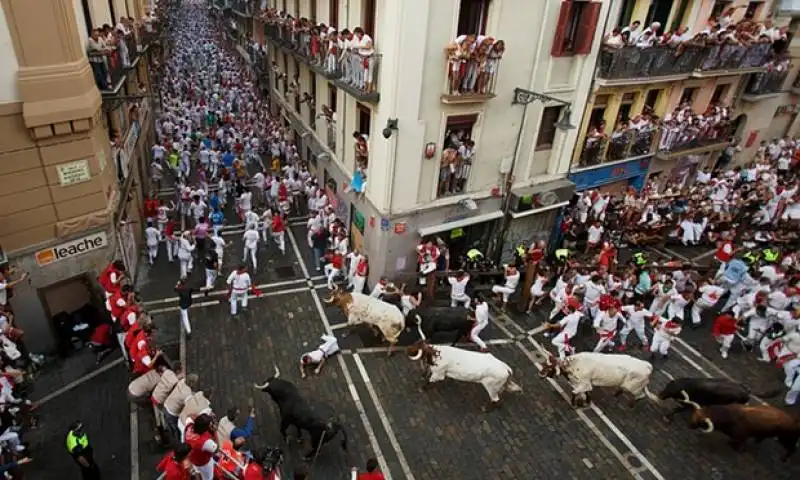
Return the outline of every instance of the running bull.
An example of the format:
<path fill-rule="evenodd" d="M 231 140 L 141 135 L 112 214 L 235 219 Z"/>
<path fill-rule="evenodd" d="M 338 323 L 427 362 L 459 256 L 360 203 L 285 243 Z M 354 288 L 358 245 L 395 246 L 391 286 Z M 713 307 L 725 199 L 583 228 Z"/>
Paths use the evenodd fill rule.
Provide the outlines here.
<path fill-rule="evenodd" d="M 319 405 L 323 408 L 315 408 L 304 398 L 293 384 L 279 378 L 280 372 L 276 365 L 274 374 L 261 385 L 254 385 L 255 388 L 269 394 L 272 399 L 279 407 L 281 421 L 280 430 L 285 441 L 290 426 L 294 426 L 298 432 L 298 437 L 302 437 L 302 431 L 306 431 L 311 436 L 311 450 L 305 458 L 310 459 L 318 453 L 321 446 L 336 437 L 338 433 L 342 433 L 341 448 L 347 452 L 347 436 L 344 427 L 332 416 L 326 418 L 320 414 L 320 410 L 329 410 L 328 405 Z"/>
<path fill-rule="evenodd" d="M 565 377 L 572 386 L 572 395 L 571 402 L 573 406 L 582 406 L 590 402 L 589 393 L 596 387 L 612 387 L 616 388 L 615 396 L 627 391 L 632 396 L 631 407 L 635 406 L 636 401 L 646 396 L 654 401 L 659 399 L 649 391 L 648 387 L 653 368 L 651 363 L 623 354 L 608 354 L 589 352 L 581 352 L 560 360 L 551 354 L 548 359 L 543 365 L 539 375 L 543 378 L 550 378 L 560 375 Z"/>
<path fill-rule="evenodd" d="M 342 291 L 337 288 L 324 301 L 329 304 L 337 305 L 347 318 L 347 324 L 351 326 L 362 324 L 366 324 L 378 329 L 384 337 L 390 343 L 389 356 L 393 349 L 405 327 L 405 320 L 401 311 L 393 305 L 378 299 L 359 293 Z"/>
<path fill-rule="evenodd" d="M 715 405 L 703 407 L 695 403 L 690 427 L 694 429 L 701 429 L 706 433 L 718 431 L 728 436 L 732 447 L 738 451 L 742 451 L 748 439 L 753 438 L 758 442 L 767 438 L 776 438 L 785 451 L 781 461 L 786 461 L 795 453 L 800 436 L 800 423 L 797 418 L 775 407 L 768 405 L 751 406 L 738 404 L 722 405 Z"/>
<path fill-rule="evenodd" d="M 512 380 L 513 371 L 510 366 L 488 353 L 482 353 L 449 346 L 440 346 L 434 347 L 428 344 L 423 340 L 419 340 L 407 349 L 408 357 L 413 361 L 421 360 L 425 373 L 425 380 L 424 389 L 429 388 L 431 384 L 449 378 L 459 381 L 478 383 L 482 384 L 490 398 L 490 403 L 482 408 L 484 412 L 498 406 L 500 400 L 500 394 L 506 391 L 517 392 L 522 390 L 520 386 Z"/>
<path fill-rule="evenodd" d="M 718 405 L 747 404 L 753 395 L 748 387 L 740 383 L 725 379 L 700 377 L 702 378 L 680 378 L 669 381 L 658 396 L 661 401 L 672 399 L 678 402 L 677 406 L 664 416 L 664 420 L 669 422 L 676 413 L 689 410 L 696 405 L 704 407 Z M 766 392 L 755 396 L 768 398 L 780 394 L 780 388 L 772 392 Z"/>
<path fill-rule="evenodd" d="M 447 307 L 425 307 L 411 310 L 406 318 L 406 325 L 416 325 L 421 339 L 433 343 L 449 343 L 453 346 L 463 337 L 468 338 L 474 323 L 466 310 Z"/>

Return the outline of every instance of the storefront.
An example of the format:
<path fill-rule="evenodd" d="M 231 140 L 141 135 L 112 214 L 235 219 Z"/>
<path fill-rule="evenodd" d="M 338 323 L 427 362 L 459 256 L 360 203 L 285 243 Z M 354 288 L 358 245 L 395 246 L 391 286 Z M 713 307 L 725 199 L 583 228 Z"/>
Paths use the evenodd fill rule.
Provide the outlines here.
<path fill-rule="evenodd" d="M 629 187 L 639 190 L 644 186 L 650 164 L 652 158 L 645 158 L 624 162 L 614 163 L 595 168 L 577 170 L 572 172 L 568 177 L 575 185 L 575 191 L 581 191 L 595 189 L 610 193 L 623 191 Z"/>
<path fill-rule="evenodd" d="M 512 190 L 509 210 L 510 220 L 508 229 L 505 235 L 501 259 L 502 263 L 512 262 L 516 246 L 522 244 L 529 246 L 533 243 L 539 241 L 549 242 L 562 209 L 568 205 L 575 191 L 575 185 L 572 181 L 564 179 Z"/>
<path fill-rule="evenodd" d="M 451 212 L 447 212 L 443 222 L 431 223 L 418 229 L 419 237 L 425 241 L 429 240 L 434 241 L 441 239 L 448 247 L 451 261 L 451 265 L 457 265 L 459 258 L 466 254 L 468 250 L 475 248 L 487 255 L 492 247 L 494 242 L 498 241 L 502 227 L 502 221 L 503 213 L 499 208 L 482 214 L 478 209 L 470 210 L 462 206 L 457 206 Z M 414 252 L 412 245 L 409 252 Z"/>

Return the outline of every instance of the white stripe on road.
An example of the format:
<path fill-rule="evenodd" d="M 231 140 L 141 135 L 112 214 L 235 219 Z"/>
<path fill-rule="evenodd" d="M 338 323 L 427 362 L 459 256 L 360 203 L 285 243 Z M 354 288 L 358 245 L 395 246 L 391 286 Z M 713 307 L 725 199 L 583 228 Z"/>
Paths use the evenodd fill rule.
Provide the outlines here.
<path fill-rule="evenodd" d="M 326 285 L 316 285 L 312 287 L 306 286 L 292 289 L 282 290 L 271 292 L 262 292 L 261 294 L 257 295 L 248 294 L 248 300 L 258 299 L 268 297 L 306 292 L 310 290 L 314 291 L 318 289 L 328 288 Z M 217 300 L 211 300 L 205 302 L 195 303 L 190 306 L 190 309 L 194 309 L 218 305 L 228 302 L 227 301 Z M 152 310 L 148 310 L 148 313 L 155 314 L 165 313 L 179 311 L 181 307 L 175 306 L 171 306 Z"/>
<path fill-rule="evenodd" d="M 304 279 L 293 280 L 276 282 L 257 285 L 254 287 L 260 290 L 292 285 L 299 284 L 307 281 Z M 156 300 L 146 301 L 141 304 L 144 306 L 149 306 L 175 302 L 179 301 L 179 297 L 175 296 Z M 192 298 L 195 299 L 203 298 L 209 296 L 218 296 L 227 294 L 227 289 L 219 289 L 221 290 L 210 291 L 207 296 L 203 293 L 192 294 Z M 327 277 L 319 275 L 311 278 L 312 281 L 324 279 Z"/>
<path fill-rule="evenodd" d="M 365 354 L 388 353 L 391 347 L 368 347 L 366 348 L 345 349 L 340 352 L 348 355 Z M 492 339 L 483 341 L 488 345 L 507 345 L 516 343 L 516 340 L 512 339 Z M 459 348 L 465 348 L 474 347 L 475 343 L 457 343 L 455 346 Z M 442 344 L 431 344 L 434 346 L 447 346 L 452 345 L 449 343 Z M 331 327 L 335 329 L 339 325 Z M 396 347 L 394 350 L 397 351 Z"/>
<path fill-rule="evenodd" d="M 108 363 L 97 369 L 75 380 L 34 402 L 38 407 L 75 388 L 123 362 L 124 358 L 120 357 Z"/>
<path fill-rule="evenodd" d="M 642 472 L 647 471 L 658 480 L 665 480 L 665 478 L 652 464 L 645 456 L 617 426 L 597 407 L 593 402 L 589 407 L 624 445 L 628 448 L 629 452 L 623 455 L 608 439 L 582 410 L 575 409 L 577 415 L 619 461 L 634 478 L 644 480 Z M 521 351 L 525 354 L 538 370 L 543 370 L 540 360 L 521 343 L 516 343 Z M 567 403 L 571 405 L 571 398 L 562 387 L 553 378 L 547 378 L 550 384 Z M 539 343 L 529 334 L 527 339 L 541 355 L 547 358 L 551 353 Z M 502 322 L 498 322 L 495 315 L 489 315 L 495 324 L 507 335 L 513 338 L 514 336 Z M 504 321 L 514 326 L 522 334 L 526 333 L 523 328 L 507 315 L 501 313 Z M 635 457 L 642 467 L 634 467 L 628 459 L 628 455 Z"/>

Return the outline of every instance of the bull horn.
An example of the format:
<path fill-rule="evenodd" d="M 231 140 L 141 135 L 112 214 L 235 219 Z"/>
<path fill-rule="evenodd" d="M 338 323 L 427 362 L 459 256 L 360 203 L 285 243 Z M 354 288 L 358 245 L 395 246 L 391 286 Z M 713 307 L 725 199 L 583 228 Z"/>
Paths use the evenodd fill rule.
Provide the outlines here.
<path fill-rule="evenodd" d="M 417 325 L 417 329 L 419 333 L 421 340 L 425 341 L 427 339 L 419 323 Z"/>
<path fill-rule="evenodd" d="M 415 361 L 420 360 L 422 357 L 423 353 L 422 348 L 419 348 L 417 354 L 413 355 L 414 356 L 409 355 L 410 360 Z"/>
<path fill-rule="evenodd" d="M 323 303 L 324 302 L 327 304 L 333 303 L 334 300 L 333 295 L 331 295 L 323 299 Z"/>
<path fill-rule="evenodd" d="M 273 378 L 279 378 L 280 374 L 280 371 L 277 365 L 278 364 L 274 364 L 274 374 Z"/>
<path fill-rule="evenodd" d="M 691 400 L 688 394 L 685 390 L 681 390 L 681 395 L 682 393 L 683 398 L 682 402 L 686 404 L 690 405 L 695 408 L 694 409 L 698 410 L 702 407 L 699 404 Z"/>
<path fill-rule="evenodd" d="M 268 380 L 262 385 L 260 385 L 254 384 L 254 388 L 258 390 L 262 390 L 268 387 L 269 383 L 269 380 Z"/>
<path fill-rule="evenodd" d="M 702 432 L 709 433 L 710 433 L 714 431 L 714 425 L 712 421 L 708 418 L 706 418 L 708 417 L 704 418 L 704 423 L 708 426 L 702 430 L 704 431 Z"/>

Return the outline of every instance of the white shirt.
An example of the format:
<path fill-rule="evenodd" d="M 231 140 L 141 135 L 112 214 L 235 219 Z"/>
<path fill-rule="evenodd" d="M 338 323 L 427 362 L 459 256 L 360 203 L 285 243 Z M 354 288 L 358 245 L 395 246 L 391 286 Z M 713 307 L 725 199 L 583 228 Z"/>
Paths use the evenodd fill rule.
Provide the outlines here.
<path fill-rule="evenodd" d="M 488 303 L 484 302 L 478 303 L 475 307 L 475 315 L 477 326 L 488 325 L 489 321 L 489 310 Z"/>
<path fill-rule="evenodd" d="M 506 275 L 505 280 L 506 281 L 505 286 L 510 289 L 516 289 L 520 279 L 520 274 L 518 271 L 513 274 L 509 275 Z"/>
<path fill-rule="evenodd" d="M 241 209 L 246 211 L 252 209 L 252 202 L 251 204 L 252 196 L 252 192 L 243 192 L 239 198 L 239 205 Z"/>
<path fill-rule="evenodd" d="M 601 285 L 596 284 L 592 282 L 585 282 L 585 292 L 584 299 L 585 303 L 592 306 L 596 304 L 600 297 L 602 295 L 606 293 L 605 288 Z"/>
<path fill-rule="evenodd" d="M 260 218 L 258 214 L 251 210 L 248 210 L 245 214 L 244 219 L 245 223 L 248 227 L 253 224 L 257 225 L 259 222 Z"/>
<path fill-rule="evenodd" d="M 257 245 L 260 238 L 259 233 L 254 229 L 250 229 L 243 234 L 244 246 L 249 249 L 253 249 L 257 248 Z"/>
<path fill-rule="evenodd" d="M 706 285 L 698 289 L 702 294 L 702 300 L 707 303 L 712 305 L 715 304 L 724 293 L 725 291 L 724 289 L 718 286 L 714 285 Z"/>
<path fill-rule="evenodd" d="M 226 245 L 224 240 L 221 236 L 215 235 L 213 235 L 209 237 L 215 248 L 219 256 L 222 253 L 225 246 Z"/>
<path fill-rule="evenodd" d="M 202 200 L 196 203 L 192 202 L 190 206 L 192 213 L 195 218 L 199 218 L 203 216 L 207 207 L 207 206 Z"/>
<path fill-rule="evenodd" d="M 460 279 L 453 277 L 448 277 L 448 281 L 451 286 L 451 298 L 459 298 L 464 296 L 466 292 L 466 288 L 468 283 L 470 279 L 469 275 L 465 275 Z"/>
<path fill-rule="evenodd" d="M 598 243 L 600 240 L 604 230 L 602 226 L 600 227 L 596 227 L 593 225 L 588 228 L 588 243 Z"/>
<path fill-rule="evenodd" d="M 639 325 L 643 324 L 645 319 L 651 317 L 652 313 L 648 309 L 636 310 L 634 305 L 627 305 L 623 306 L 621 310 L 627 315 L 628 319 L 631 324 Z"/>
<path fill-rule="evenodd" d="M 582 314 L 576 311 L 566 316 L 559 321 L 559 324 L 561 328 L 561 332 L 569 338 L 575 337 L 579 325 Z"/>
<path fill-rule="evenodd" d="M 596 316 L 593 323 L 593 328 L 603 330 L 610 332 L 616 331 L 619 322 L 624 322 L 624 317 L 618 312 L 612 316 L 607 312 L 602 312 Z"/>
<path fill-rule="evenodd" d="M 161 238 L 160 232 L 154 227 L 151 226 L 146 228 L 145 233 L 146 240 L 146 244 L 151 247 L 157 246 Z"/>
<path fill-rule="evenodd" d="M 226 283 L 235 291 L 241 292 L 249 290 L 251 283 L 251 279 L 248 272 L 240 274 L 236 271 L 233 271 L 229 276 Z"/>

